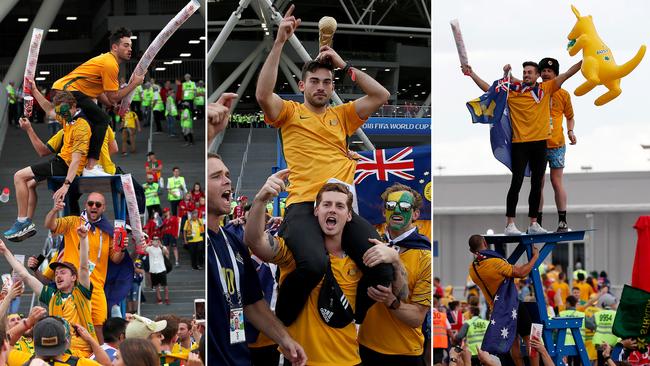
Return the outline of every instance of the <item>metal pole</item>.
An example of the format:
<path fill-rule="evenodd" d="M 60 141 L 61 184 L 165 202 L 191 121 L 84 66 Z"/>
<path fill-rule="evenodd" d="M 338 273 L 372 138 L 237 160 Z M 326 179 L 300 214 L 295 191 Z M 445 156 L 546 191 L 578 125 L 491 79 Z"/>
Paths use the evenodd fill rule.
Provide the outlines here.
<path fill-rule="evenodd" d="M 347 7 L 343 1 L 344 0 L 339 0 L 341 4 L 341 5 L 348 17 L 350 21 L 350 22 L 354 23 L 354 20 L 352 16 L 347 8 Z"/>
<path fill-rule="evenodd" d="M 38 11 L 25 37 L 4 78 L 3 83 L 5 86 L 10 81 L 15 81 L 15 87 L 17 88 L 22 87 L 24 71 L 33 28 L 40 28 L 45 30 L 49 30 L 64 0 L 50 0 L 48 1 L 44 1 Z"/>
<path fill-rule="evenodd" d="M 425 101 L 422 105 L 420 109 L 416 115 L 416 118 L 422 118 L 422 117 L 424 114 L 424 107 L 426 107 L 430 106 L 431 100 L 431 93 L 430 93 Z"/>
<path fill-rule="evenodd" d="M 281 58 L 280 62 L 280 66 L 279 64 L 281 70 L 284 74 L 287 79 L 289 84 L 293 90 L 295 94 L 300 94 L 301 92 L 298 87 L 292 74 L 285 62 Z"/>
<path fill-rule="evenodd" d="M 240 0 L 238 8 L 232 13 L 223 29 L 220 33 L 208 52 L 207 59 L 207 65 L 211 65 L 218 53 L 225 43 L 226 40 L 238 22 L 244 9 L 248 6 L 251 0 Z"/>
<path fill-rule="evenodd" d="M 375 0 L 372 0 L 367 6 L 365 10 L 362 14 L 359 19 L 356 23 L 357 24 L 362 24 L 363 19 L 365 16 L 371 9 L 375 2 Z"/>
<path fill-rule="evenodd" d="M 230 86 L 246 69 L 264 49 L 266 43 L 262 42 L 258 46 L 230 75 L 210 96 L 208 99 L 208 102 L 212 103 L 216 101 L 221 94 L 227 90 Z"/>
<path fill-rule="evenodd" d="M 5 17 L 12 9 L 16 4 L 19 0 L 5 0 L 1 6 L 0 4 L 0 23 Z M 31 32 L 29 32 L 30 37 L 31 36 Z"/>
<path fill-rule="evenodd" d="M 294 34 L 290 37 L 289 42 L 302 60 L 306 62 L 312 60 L 304 47 L 300 42 L 294 32 Z M 259 0 L 267 3 L 273 22 L 278 25 L 283 18 L 281 14 L 275 10 L 272 6 L 271 0 Z M 362 130 L 359 127 L 355 132 L 360 139 L 363 143 L 364 147 L 368 150 L 374 150 L 374 146 Z M 334 92 L 332 96 L 333 101 L 338 105 L 343 104 L 343 103 L 339 96 Z"/>
<path fill-rule="evenodd" d="M 285 62 L 285 63 L 295 75 L 301 77 L 302 72 L 300 68 L 284 53 L 282 53 L 281 56 L 281 60 Z"/>
<path fill-rule="evenodd" d="M 237 106 L 239 101 L 243 96 L 243 94 L 250 82 L 253 76 L 257 70 L 262 60 L 263 53 L 259 53 L 249 68 L 242 81 L 239 88 L 237 90 L 238 98 L 234 100 L 231 108 L 231 112 L 235 110 Z"/>

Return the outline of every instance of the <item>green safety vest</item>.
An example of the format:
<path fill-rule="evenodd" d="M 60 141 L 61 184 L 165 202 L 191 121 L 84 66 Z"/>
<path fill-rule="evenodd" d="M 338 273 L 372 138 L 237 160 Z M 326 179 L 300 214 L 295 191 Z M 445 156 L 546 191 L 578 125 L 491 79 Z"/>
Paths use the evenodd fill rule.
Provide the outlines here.
<path fill-rule="evenodd" d="M 183 95 L 183 101 L 192 100 L 195 98 L 196 89 L 196 84 L 192 81 L 187 81 L 182 83 Z"/>
<path fill-rule="evenodd" d="M 578 317 L 583 319 L 582 324 L 580 331 L 584 344 L 585 338 L 585 332 L 586 330 L 584 318 L 585 318 L 585 313 L 575 310 L 564 310 L 559 313 L 559 317 Z M 575 341 L 569 329 L 567 329 L 564 345 L 575 345 Z"/>
<path fill-rule="evenodd" d="M 140 102 L 142 101 L 142 97 L 143 89 L 141 85 L 138 85 L 134 90 L 132 101 L 136 102 Z"/>
<path fill-rule="evenodd" d="M 230 208 L 230 215 L 232 215 L 234 211 L 234 208 L 237 207 L 237 203 L 235 201 L 231 201 Z"/>
<path fill-rule="evenodd" d="M 201 106 L 205 105 L 205 88 L 203 87 L 197 87 L 196 90 L 196 94 L 197 94 L 194 99 L 194 105 L 197 106 Z"/>
<path fill-rule="evenodd" d="M 16 102 L 16 98 L 15 91 L 14 87 L 10 84 L 9 83 L 6 87 L 6 90 L 8 94 L 8 98 L 9 104 L 15 104 Z"/>
<path fill-rule="evenodd" d="M 159 187 L 158 183 L 154 182 L 150 183 L 145 183 L 143 186 L 145 193 L 146 202 L 146 206 L 160 205 L 160 199 L 158 194 L 159 188 Z"/>
<path fill-rule="evenodd" d="M 155 92 L 154 95 L 156 101 L 155 102 L 153 109 L 155 111 L 160 111 L 162 112 L 165 108 L 162 98 L 159 92 Z"/>
<path fill-rule="evenodd" d="M 153 100 L 154 93 L 152 88 L 147 88 L 149 89 L 144 89 L 143 96 L 142 106 L 146 107 L 150 107 Z"/>
<path fill-rule="evenodd" d="M 171 114 L 174 118 L 178 116 L 178 112 L 175 100 L 173 97 L 169 96 L 167 97 L 166 106 L 166 110 L 165 115 L 167 116 Z"/>
<path fill-rule="evenodd" d="M 580 274 L 581 272 L 584 276 L 585 282 L 589 274 L 584 270 L 582 269 L 579 270 L 575 270 L 573 273 L 573 279 L 576 280 L 577 280 L 579 272 Z"/>
<path fill-rule="evenodd" d="M 190 110 L 186 108 L 182 111 L 180 124 L 182 128 L 192 128 L 192 116 Z"/>
<path fill-rule="evenodd" d="M 185 187 L 185 182 L 184 177 L 180 176 L 176 178 L 172 176 L 168 178 L 167 186 L 168 192 L 168 201 L 180 201 L 183 197 L 183 187 Z"/>
<path fill-rule="evenodd" d="M 272 202 L 268 202 L 266 206 L 267 211 L 271 211 L 272 213 L 273 209 L 273 204 Z"/>
<path fill-rule="evenodd" d="M 121 118 L 119 114 L 115 114 L 114 118 L 116 123 L 119 123 L 121 120 Z"/>
<path fill-rule="evenodd" d="M 594 318 L 596 325 L 596 330 L 592 342 L 595 345 L 599 345 L 603 342 L 609 343 L 608 344 L 613 347 L 616 344 L 618 337 L 612 333 L 612 328 L 616 314 L 616 311 L 612 310 L 602 310 L 594 314 Z"/>
<path fill-rule="evenodd" d="M 469 325 L 466 336 L 467 342 L 468 347 L 472 356 L 478 356 L 478 350 L 482 343 L 485 334 L 490 321 L 482 319 L 477 316 L 475 316 L 468 321 L 464 322 Z"/>

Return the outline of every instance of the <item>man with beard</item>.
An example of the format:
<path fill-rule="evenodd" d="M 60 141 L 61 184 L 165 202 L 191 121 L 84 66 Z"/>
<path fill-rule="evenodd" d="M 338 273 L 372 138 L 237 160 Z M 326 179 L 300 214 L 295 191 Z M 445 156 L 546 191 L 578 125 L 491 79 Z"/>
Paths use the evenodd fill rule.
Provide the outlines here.
<path fill-rule="evenodd" d="M 388 288 L 381 286 L 369 289 L 369 296 L 378 303 L 371 307 L 366 318 L 359 331 L 360 355 L 365 366 L 394 364 L 419 366 L 424 365 L 424 337 L 422 333 L 422 324 L 431 305 L 431 244 L 427 237 L 418 233 L 415 221 L 419 218 L 422 198 L 418 192 L 407 186 L 400 184 L 395 184 L 384 191 L 382 197 L 386 222 L 386 242 L 399 253 L 402 268 L 395 268 L 396 271 L 405 270 L 403 276 L 408 278 L 408 298 L 404 302 Z M 386 333 L 396 335 L 395 337 L 386 337 Z"/>
<path fill-rule="evenodd" d="M 352 185 L 357 162 L 348 154 L 347 140 L 366 121 L 368 117 L 386 102 L 390 94 L 382 85 L 344 60 L 330 47 L 322 46 L 316 60 L 308 62 L 304 65 L 299 86 L 304 95 L 304 103 L 285 100 L 273 92 L 282 49 L 302 21 L 292 16 L 294 8 L 292 4 L 280 24 L 275 42 L 260 72 L 256 92 L 256 98 L 264 113 L 266 123 L 280 130 L 283 151 L 291 176 L 286 204 L 285 219 L 279 231 L 296 260 L 297 267 L 286 279 L 281 286 L 275 313 L 286 325 L 290 325 L 302 310 L 312 290 L 323 279 L 328 263 L 321 231 L 313 212 L 314 200 L 319 189 L 331 178 Z M 366 293 L 366 287 L 378 285 L 388 286 L 393 278 L 393 271 L 391 265 L 383 264 L 371 269 L 363 264 L 362 256 L 372 245 L 367 238 L 380 239 L 374 227 L 353 212 L 352 220 L 345 225 L 342 242 L 346 252 L 365 275 L 358 288 L 356 322 L 362 322 L 366 311 L 372 304 Z M 344 77 L 349 74 L 351 78 L 366 95 L 352 102 L 332 107 L 329 103 L 334 90 L 333 68 L 341 69 Z"/>
<path fill-rule="evenodd" d="M 358 365 L 360 362 L 356 328 L 354 322 L 354 315 L 357 305 L 357 289 L 362 275 L 356 264 L 344 250 L 342 244 L 344 227 L 352 218 L 352 207 L 353 195 L 344 183 L 326 183 L 318 191 L 315 199 L 316 204 L 312 211 L 324 238 L 323 250 L 327 252 L 327 267 L 325 277 L 311 291 L 307 301 L 297 318 L 288 328 L 290 334 L 300 342 L 314 365 Z M 284 181 L 289 174 L 289 170 L 282 170 L 268 178 L 265 184 L 256 195 L 251 208 L 244 233 L 245 242 L 256 256 L 261 260 L 277 264 L 281 274 L 280 283 L 285 280 L 297 266 L 297 261 L 281 237 L 275 237 L 265 231 L 266 202 L 276 197 L 286 187 Z M 364 256 L 364 265 L 371 268 L 383 263 L 400 268 L 394 281 L 385 288 L 401 297 L 403 292 L 408 291 L 398 253 L 376 239 L 365 239 L 374 245 Z"/>
<path fill-rule="evenodd" d="M 208 348 L 209 358 L 212 364 L 229 366 L 250 365 L 250 355 L 243 330 L 238 332 L 233 319 L 248 320 L 254 327 L 274 340 L 281 348 L 285 358 L 295 365 L 305 365 L 307 358 L 301 346 L 289 336 L 287 330 L 273 314 L 264 300 L 258 277 L 247 249 L 238 237 L 218 225 L 229 212 L 232 190 L 229 170 L 217 154 L 208 154 L 208 262 L 208 301 L 209 305 Z"/>
<path fill-rule="evenodd" d="M 80 216 L 69 216 L 58 218 L 59 211 L 63 209 L 64 205 L 63 201 L 57 201 L 46 217 L 45 226 L 52 231 L 53 235 L 63 235 L 65 246 L 61 262 L 69 262 L 76 266 L 79 266 L 79 238 L 77 234 L 77 229 L 81 224 L 88 227 L 90 279 L 93 285 L 92 308 L 92 323 L 96 329 L 98 340 L 103 344 L 102 326 L 107 317 L 107 301 L 104 291 L 109 259 L 114 263 L 120 263 L 125 255 L 123 251 L 116 250 L 113 246 L 113 224 L 103 215 L 106 208 L 105 199 L 101 193 L 93 192 L 88 195 L 85 205 L 85 209 Z M 55 273 L 47 270 L 42 274 L 51 279 Z"/>
<path fill-rule="evenodd" d="M 132 78 L 125 88 L 120 89 L 118 76 L 119 72 L 119 65 L 131 59 L 131 31 L 125 28 L 120 28 L 111 33 L 109 38 L 110 46 L 110 51 L 95 57 L 80 65 L 70 73 L 53 83 L 52 89 L 71 91 L 77 101 L 78 107 L 82 109 L 92 127 L 92 132 L 88 152 L 88 159 L 83 176 L 96 175 L 95 166 L 98 162 L 101 148 L 110 118 L 96 103 L 94 99 L 98 99 L 103 103 L 109 106 L 119 103 L 122 99 L 144 81 L 144 75 L 133 74 Z"/>

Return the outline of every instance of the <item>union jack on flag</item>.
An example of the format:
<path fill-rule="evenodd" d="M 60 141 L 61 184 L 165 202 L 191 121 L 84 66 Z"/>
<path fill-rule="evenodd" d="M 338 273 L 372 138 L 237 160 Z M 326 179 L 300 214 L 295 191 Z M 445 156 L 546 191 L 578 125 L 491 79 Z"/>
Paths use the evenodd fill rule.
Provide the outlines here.
<path fill-rule="evenodd" d="M 507 92 L 510 86 L 510 82 L 509 78 L 505 77 L 504 78 L 498 81 L 496 86 L 495 88 L 495 92 L 497 92 L 497 93 L 501 91 Z"/>
<path fill-rule="evenodd" d="M 375 175 L 378 181 L 388 181 L 391 174 L 396 176 L 405 180 L 414 180 L 415 176 L 407 172 L 413 172 L 415 168 L 413 159 L 406 159 L 413 152 L 413 147 L 407 147 L 391 155 L 385 150 L 375 150 L 371 157 L 362 156 L 357 164 L 356 177 L 354 181 L 355 185 L 360 183 L 369 177 Z"/>

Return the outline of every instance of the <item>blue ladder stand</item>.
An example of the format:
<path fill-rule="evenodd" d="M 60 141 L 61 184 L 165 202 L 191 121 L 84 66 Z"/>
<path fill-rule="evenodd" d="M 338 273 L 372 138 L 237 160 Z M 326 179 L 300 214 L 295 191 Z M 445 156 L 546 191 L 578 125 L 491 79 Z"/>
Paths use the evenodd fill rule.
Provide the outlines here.
<path fill-rule="evenodd" d="M 276 151 L 277 157 L 276 162 L 276 166 L 272 167 L 272 174 L 274 174 L 280 170 L 287 168 L 286 162 L 284 158 L 281 140 L 280 133 L 278 129 L 277 136 L 278 134 L 276 145 Z M 281 216 L 280 201 L 283 197 L 284 198 L 288 197 L 288 193 L 284 190 L 280 195 L 273 200 L 274 204 L 273 215 L 277 217 Z"/>
<path fill-rule="evenodd" d="M 591 365 L 588 356 L 580 331 L 583 319 L 578 317 L 561 317 L 549 318 L 547 312 L 547 306 L 544 294 L 539 267 L 547 256 L 551 253 L 558 243 L 565 242 L 583 240 L 585 233 L 584 231 L 571 231 L 563 233 L 554 233 L 513 236 L 496 235 L 484 237 L 488 244 L 494 244 L 496 248 L 505 249 L 505 243 L 517 243 L 515 250 L 508 258 L 508 263 L 515 264 L 525 252 L 528 259 L 532 259 L 532 245 L 538 243 L 545 243 L 539 252 L 539 256 L 530 274 L 535 294 L 537 311 L 540 321 L 544 325 L 543 334 L 543 340 L 549 354 L 556 365 L 563 365 L 562 358 L 566 356 L 579 356 L 583 365 Z M 567 331 L 571 332 L 575 341 L 575 345 L 564 345 Z M 557 338 L 554 342 L 553 334 L 557 330 Z"/>
<path fill-rule="evenodd" d="M 63 211 L 64 216 L 70 215 L 70 197 L 85 193 L 98 192 L 103 193 L 110 192 L 112 197 L 114 212 L 114 216 L 116 220 L 126 220 L 127 214 L 126 201 L 119 174 L 112 176 L 88 177 L 76 177 L 72 183 L 65 198 L 65 207 Z M 49 191 L 50 190 L 54 192 L 60 188 L 65 180 L 64 176 L 49 177 L 47 181 Z"/>

